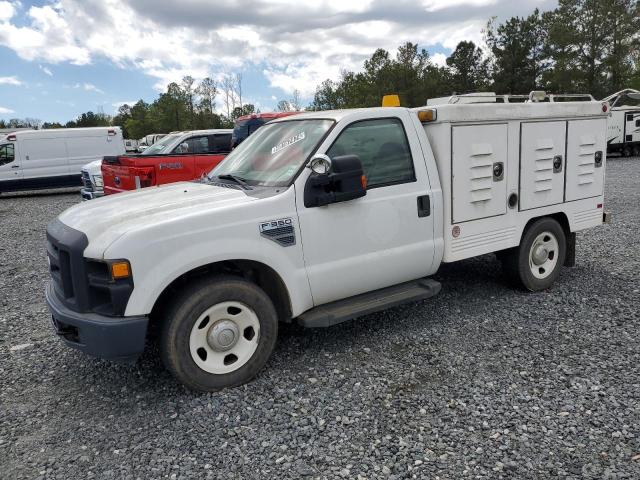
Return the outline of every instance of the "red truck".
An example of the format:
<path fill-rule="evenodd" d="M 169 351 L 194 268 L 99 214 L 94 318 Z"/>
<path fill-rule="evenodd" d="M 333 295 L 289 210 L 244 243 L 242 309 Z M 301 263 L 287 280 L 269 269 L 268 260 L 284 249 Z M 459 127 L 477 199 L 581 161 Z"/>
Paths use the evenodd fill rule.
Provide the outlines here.
<path fill-rule="evenodd" d="M 214 129 L 172 133 L 163 137 L 139 155 L 125 155 L 104 157 L 101 167 L 104 185 L 104 191 L 107 195 L 151 186 L 196 179 L 209 172 L 224 159 L 231 149 L 232 129 Z"/>

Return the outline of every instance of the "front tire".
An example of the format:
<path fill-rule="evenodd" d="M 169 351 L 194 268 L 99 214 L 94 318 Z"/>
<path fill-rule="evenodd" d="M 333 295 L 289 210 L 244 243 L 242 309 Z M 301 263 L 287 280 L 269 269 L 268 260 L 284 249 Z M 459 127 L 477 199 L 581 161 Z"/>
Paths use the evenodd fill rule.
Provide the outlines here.
<path fill-rule="evenodd" d="M 565 261 L 566 253 L 566 236 L 562 227 L 556 220 L 547 217 L 534 221 L 525 232 L 519 246 L 506 252 L 502 258 L 504 270 L 508 277 L 527 290 L 532 291 L 539 291 L 549 288 L 556 280 Z"/>
<path fill-rule="evenodd" d="M 167 369 L 181 382 L 191 389 L 209 392 L 246 383 L 256 376 L 266 363 L 274 348 L 277 336 L 278 322 L 275 307 L 264 291 L 254 284 L 238 277 L 220 276 L 198 281 L 187 286 L 172 303 L 164 319 L 160 341 L 161 357 Z"/>

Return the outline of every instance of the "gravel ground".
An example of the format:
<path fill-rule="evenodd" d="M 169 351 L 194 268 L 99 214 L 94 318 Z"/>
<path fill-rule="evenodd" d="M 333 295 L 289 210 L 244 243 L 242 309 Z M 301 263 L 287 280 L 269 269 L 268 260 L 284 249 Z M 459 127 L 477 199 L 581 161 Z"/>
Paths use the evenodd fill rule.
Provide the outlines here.
<path fill-rule="evenodd" d="M 375 314 L 325 330 L 312 331 L 283 326 L 277 348 L 266 369 L 250 385 L 214 394 L 195 394 L 176 384 L 150 350 L 136 365 L 124 365 L 93 359 L 66 347 L 52 334 L 43 295 L 47 272 L 44 249 L 44 226 L 52 217 L 79 200 L 77 192 L 1 196 L 0 289 L 0 478 L 299 478 L 304 476 L 322 478 L 640 478 L 640 322 L 639 305 L 640 159 L 611 159 L 607 167 L 607 208 L 613 212 L 613 224 L 578 234 L 577 267 L 565 270 L 551 291 L 529 295 L 512 289 L 503 280 L 495 257 L 487 256 L 443 267 L 437 277 L 443 284 L 442 294 L 430 300 Z"/>

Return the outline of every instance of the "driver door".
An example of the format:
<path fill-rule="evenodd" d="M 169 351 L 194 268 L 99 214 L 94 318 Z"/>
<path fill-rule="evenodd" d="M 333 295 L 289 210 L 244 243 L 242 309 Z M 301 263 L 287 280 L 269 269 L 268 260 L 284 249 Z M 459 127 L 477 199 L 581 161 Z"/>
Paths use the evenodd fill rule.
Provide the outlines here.
<path fill-rule="evenodd" d="M 433 205 L 430 184 L 420 145 L 415 133 L 415 125 L 408 111 L 396 111 L 386 112 L 363 112 L 341 128 L 335 128 L 317 151 L 332 157 L 347 155 L 359 155 L 367 180 L 367 195 L 358 199 L 317 207 L 305 208 L 303 198 L 304 186 L 310 172 L 307 168 L 296 183 L 297 208 L 301 232 L 305 263 L 315 306 L 426 276 L 434 273 L 434 231 L 433 212 L 426 213 L 419 208 L 428 202 Z"/>
<path fill-rule="evenodd" d="M 23 173 L 14 143 L 0 144 L 0 191 L 3 191 L 3 185 L 8 186 L 17 184 L 23 177 Z"/>

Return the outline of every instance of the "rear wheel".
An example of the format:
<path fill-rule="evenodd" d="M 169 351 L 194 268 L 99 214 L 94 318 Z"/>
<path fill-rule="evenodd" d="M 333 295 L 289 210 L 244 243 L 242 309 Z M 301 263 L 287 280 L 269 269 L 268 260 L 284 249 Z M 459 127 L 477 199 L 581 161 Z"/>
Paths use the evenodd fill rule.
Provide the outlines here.
<path fill-rule="evenodd" d="M 640 156 L 640 145 L 638 144 L 637 144 L 633 146 L 632 152 L 633 156 L 637 157 Z"/>
<path fill-rule="evenodd" d="M 622 150 L 622 156 L 627 157 L 628 157 L 632 155 L 632 150 L 630 146 L 629 145 L 625 145 Z"/>
<path fill-rule="evenodd" d="M 550 287 L 558 277 L 566 255 L 566 237 L 563 229 L 557 221 L 551 218 L 542 218 L 531 224 L 524 234 L 520 246 L 506 252 L 502 257 L 503 264 L 505 271 L 510 278 L 529 291 L 539 291 Z"/>
<path fill-rule="evenodd" d="M 272 302 L 263 290 L 242 278 L 229 276 L 210 279 L 195 283 L 186 288 L 170 307 L 164 320 L 160 342 L 161 354 L 164 364 L 177 379 L 192 389 L 203 391 L 214 391 L 227 387 L 237 386 L 250 381 L 266 363 L 275 345 L 278 324 L 276 312 Z"/>

